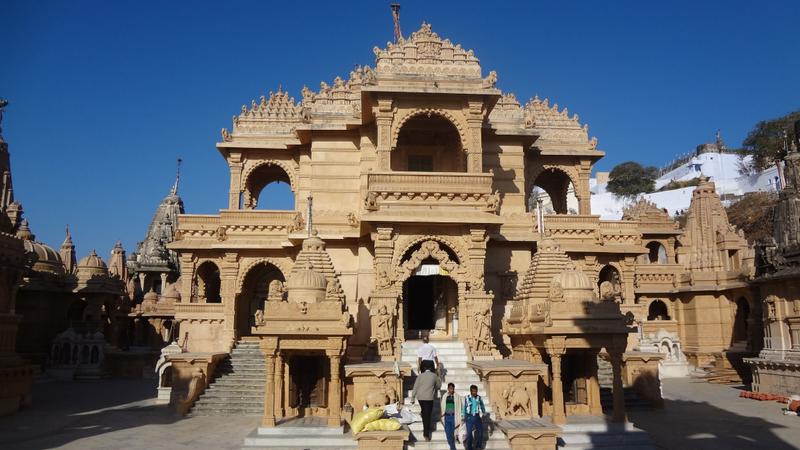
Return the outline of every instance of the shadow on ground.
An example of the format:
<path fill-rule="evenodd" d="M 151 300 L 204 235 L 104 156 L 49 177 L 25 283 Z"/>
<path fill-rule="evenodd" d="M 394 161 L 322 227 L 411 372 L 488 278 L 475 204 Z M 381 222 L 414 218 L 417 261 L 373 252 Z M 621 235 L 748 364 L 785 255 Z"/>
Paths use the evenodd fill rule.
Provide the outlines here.
<path fill-rule="evenodd" d="M 0 418 L 0 448 L 7 449 L 49 448 L 62 446 L 81 439 L 148 425 L 163 425 L 173 423 L 181 419 L 165 406 L 153 404 L 154 390 L 152 380 L 104 380 L 84 383 L 59 381 L 39 382 L 34 384 L 32 405 L 10 416 Z"/>
<path fill-rule="evenodd" d="M 798 448 L 799 442 L 794 445 L 787 442 L 776 434 L 777 430 L 790 428 L 758 417 L 747 416 L 719 408 L 708 403 L 683 400 L 665 399 L 664 409 L 648 411 L 644 410 L 629 410 L 629 419 L 637 427 L 649 433 L 653 441 L 659 448 L 690 450 L 755 449 L 786 450 Z M 775 404 L 775 414 L 780 415 L 780 405 Z M 800 428 L 800 419 L 796 424 Z"/>

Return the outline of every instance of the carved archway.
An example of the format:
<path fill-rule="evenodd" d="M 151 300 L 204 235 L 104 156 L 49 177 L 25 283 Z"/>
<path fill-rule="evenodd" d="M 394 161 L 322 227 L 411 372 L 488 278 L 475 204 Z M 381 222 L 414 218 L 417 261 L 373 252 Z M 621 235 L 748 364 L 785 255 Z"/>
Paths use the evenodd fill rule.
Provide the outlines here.
<path fill-rule="evenodd" d="M 288 184 L 292 192 L 296 195 L 298 187 L 297 177 L 294 167 L 286 161 L 274 160 L 263 160 L 248 166 L 244 171 L 242 175 L 242 201 L 244 206 L 251 205 L 260 194 L 264 187 L 273 182 L 284 182 Z M 273 167 L 277 173 L 268 176 L 266 181 L 256 179 L 255 175 L 262 171 Z"/>
<path fill-rule="evenodd" d="M 554 194 L 552 186 L 549 190 L 547 186 L 540 186 L 550 197 L 554 207 L 563 200 L 563 207 L 566 208 L 566 197 L 569 184 L 573 186 L 575 196 L 579 204 L 582 200 L 580 185 L 580 177 L 576 168 L 568 165 L 544 164 L 536 164 L 529 168 L 526 168 L 525 193 L 526 208 L 529 207 L 528 203 L 534 188 L 539 177 L 548 172 L 555 174 L 560 174 L 565 177 L 567 183 L 564 183 L 563 189 L 564 199 L 560 199 Z"/>
<path fill-rule="evenodd" d="M 284 261 L 272 258 L 258 258 L 249 261 L 246 265 L 240 267 L 237 276 L 235 290 L 235 294 L 238 295 L 242 292 L 242 286 L 247 275 L 257 266 L 261 264 L 269 264 L 277 268 L 281 272 L 286 280 L 291 271 L 292 266 Z"/>
<path fill-rule="evenodd" d="M 396 252 L 393 259 L 393 265 L 398 268 L 404 260 L 409 258 L 405 257 L 411 249 L 423 242 L 428 241 L 435 241 L 445 246 L 454 253 L 457 259 L 456 263 L 459 265 L 468 260 L 467 251 L 459 243 L 441 236 L 431 235 L 412 237 L 395 247 L 400 251 Z"/>
<path fill-rule="evenodd" d="M 462 151 L 467 152 L 469 147 L 469 139 L 467 133 L 467 127 L 463 120 L 446 110 L 434 108 L 425 108 L 412 110 L 395 120 L 392 127 L 390 144 L 390 148 L 393 150 L 396 148 L 401 129 L 406 122 L 414 118 L 421 116 L 429 116 L 436 115 L 449 121 L 455 127 L 458 132 L 460 139 Z"/>
<path fill-rule="evenodd" d="M 440 242 L 433 240 L 426 240 L 421 243 L 419 248 L 397 266 L 398 274 L 396 281 L 399 285 L 412 276 L 413 272 L 428 258 L 432 258 L 439 262 L 439 265 L 445 269 L 453 280 L 457 282 L 463 281 L 460 269 L 460 265 L 457 261 L 453 261 L 447 251 L 441 247 Z"/>

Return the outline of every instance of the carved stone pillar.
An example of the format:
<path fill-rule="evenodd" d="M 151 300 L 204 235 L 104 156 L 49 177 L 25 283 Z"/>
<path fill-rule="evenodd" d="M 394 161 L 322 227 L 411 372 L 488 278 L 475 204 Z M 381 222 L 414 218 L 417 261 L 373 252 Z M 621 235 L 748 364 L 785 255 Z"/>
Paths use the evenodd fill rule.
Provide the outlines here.
<path fill-rule="evenodd" d="M 553 415 L 552 418 L 554 424 L 558 425 L 566 423 L 565 405 L 563 393 L 561 366 L 561 359 L 566 351 L 566 342 L 564 337 L 552 337 L 547 342 L 547 350 L 551 359 L 552 377 L 551 386 Z"/>
<path fill-rule="evenodd" d="M 391 130 L 393 115 L 391 98 L 378 98 L 378 106 L 375 111 L 376 124 L 377 130 L 377 166 L 379 171 L 387 171 L 391 170 L 391 152 L 392 148 L 391 139 Z"/>
<path fill-rule="evenodd" d="M 266 359 L 266 370 L 264 402 L 264 411 L 262 417 L 262 426 L 270 427 L 274 427 L 276 423 L 275 410 L 275 383 L 274 379 L 275 369 L 276 348 L 277 342 L 275 339 L 266 339 L 261 341 L 261 347 Z"/>
<path fill-rule="evenodd" d="M 468 139 L 467 150 L 467 172 L 474 173 L 480 173 L 483 171 L 482 156 L 482 128 L 484 112 L 483 99 L 473 97 L 468 100 L 466 112 L 468 130 L 467 141 Z"/>
<path fill-rule="evenodd" d="M 609 358 L 612 366 L 613 380 L 613 409 L 612 420 L 615 422 L 625 422 L 626 419 L 624 393 L 624 389 L 622 377 L 622 352 L 618 350 L 613 350 L 609 349 Z"/>
<path fill-rule="evenodd" d="M 242 182 L 241 177 L 243 169 L 242 156 L 240 152 L 231 152 L 229 158 L 229 164 L 231 176 L 230 177 L 229 200 L 228 209 L 238 210 L 240 206 L 239 198 L 242 191 Z"/>
<path fill-rule="evenodd" d="M 337 427 L 341 425 L 341 390 L 340 367 L 340 356 L 338 350 L 332 351 L 327 351 L 330 363 L 330 373 L 331 379 L 328 394 L 328 426 Z"/>
<path fill-rule="evenodd" d="M 591 195 L 589 183 L 591 172 L 591 160 L 581 160 L 578 170 L 579 176 L 578 185 L 574 186 L 579 203 L 579 214 L 583 215 L 587 215 L 591 214 Z"/>
<path fill-rule="evenodd" d="M 281 419 L 284 415 L 284 399 L 283 395 L 284 389 L 283 390 L 284 372 L 284 360 L 281 352 L 278 352 L 276 356 L 275 365 L 275 373 L 274 377 L 275 383 L 275 390 L 274 392 L 275 404 L 274 408 L 276 419 Z"/>
<path fill-rule="evenodd" d="M 372 324 L 372 337 L 377 339 L 375 343 L 378 347 L 378 354 L 382 360 L 393 360 L 399 357 L 396 347 L 403 339 L 403 325 L 400 317 L 397 299 L 398 295 L 394 285 L 394 271 L 392 267 L 392 261 L 394 250 L 394 239 L 393 228 L 380 224 L 373 236 L 375 255 L 375 280 L 373 292 L 370 301 L 370 319 L 375 321 L 383 307 L 392 316 L 390 328 L 394 334 L 391 339 L 391 349 L 381 348 L 379 340 L 383 335 L 377 329 L 377 323 Z"/>
<path fill-rule="evenodd" d="M 231 252 L 225 254 L 220 269 L 221 287 L 220 291 L 224 314 L 224 329 L 235 337 L 236 331 L 236 283 L 239 267 L 238 257 L 237 253 Z M 250 313 L 242 311 L 243 314 Z"/>
<path fill-rule="evenodd" d="M 180 258 L 181 279 L 186 281 L 181 282 L 181 293 L 180 303 L 191 303 L 194 294 L 193 290 L 193 282 L 195 278 L 194 272 L 195 270 L 195 265 L 191 253 L 181 253 Z"/>
<path fill-rule="evenodd" d="M 589 352 L 590 375 L 587 381 L 588 401 L 591 415 L 599 416 L 603 415 L 598 375 L 597 352 Z"/>

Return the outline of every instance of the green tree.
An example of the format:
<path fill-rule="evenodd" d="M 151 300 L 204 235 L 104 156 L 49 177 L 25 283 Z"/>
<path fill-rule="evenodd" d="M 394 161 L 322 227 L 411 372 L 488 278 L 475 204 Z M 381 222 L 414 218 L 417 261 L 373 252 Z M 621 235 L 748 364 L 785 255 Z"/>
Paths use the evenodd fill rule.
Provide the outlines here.
<path fill-rule="evenodd" d="M 800 119 L 800 111 L 794 111 L 782 117 L 758 122 L 743 142 L 742 155 L 752 155 L 752 161 L 743 167 L 744 171 L 760 171 L 774 165 L 776 160 L 781 160 L 786 154 L 784 146 L 784 132 L 787 133 L 787 143 L 794 137 L 793 123 Z"/>
<path fill-rule="evenodd" d="M 652 166 L 644 167 L 638 163 L 633 161 L 628 161 L 615 166 L 609 174 L 609 181 L 607 186 L 607 190 L 619 196 L 624 196 L 628 197 L 643 193 L 653 192 L 655 187 L 655 180 L 658 174 L 658 169 Z"/>

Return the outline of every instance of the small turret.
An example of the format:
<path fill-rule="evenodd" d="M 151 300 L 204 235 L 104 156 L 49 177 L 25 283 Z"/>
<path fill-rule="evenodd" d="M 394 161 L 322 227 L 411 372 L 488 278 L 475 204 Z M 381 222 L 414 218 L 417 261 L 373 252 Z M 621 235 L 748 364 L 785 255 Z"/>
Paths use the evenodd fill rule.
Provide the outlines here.
<path fill-rule="evenodd" d="M 66 273 L 74 273 L 77 268 L 77 261 L 75 249 L 75 244 L 74 246 L 69 228 L 67 226 L 65 239 L 61 246 L 59 253 L 64 264 Z"/>

